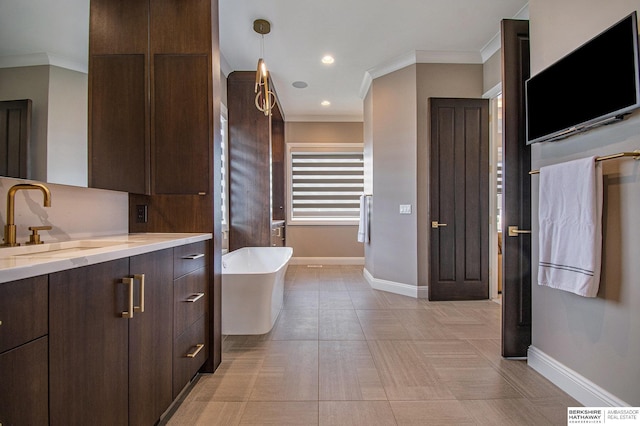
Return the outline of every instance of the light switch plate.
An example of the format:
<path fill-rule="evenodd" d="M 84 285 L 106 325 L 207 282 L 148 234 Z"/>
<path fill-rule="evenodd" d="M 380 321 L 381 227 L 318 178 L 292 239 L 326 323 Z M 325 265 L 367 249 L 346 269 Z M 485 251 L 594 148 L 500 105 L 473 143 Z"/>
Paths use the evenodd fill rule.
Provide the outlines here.
<path fill-rule="evenodd" d="M 404 205 L 400 205 L 399 208 L 399 213 L 402 214 L 411 214 L 411 206 L 410 204 L 406 204 Z"/>

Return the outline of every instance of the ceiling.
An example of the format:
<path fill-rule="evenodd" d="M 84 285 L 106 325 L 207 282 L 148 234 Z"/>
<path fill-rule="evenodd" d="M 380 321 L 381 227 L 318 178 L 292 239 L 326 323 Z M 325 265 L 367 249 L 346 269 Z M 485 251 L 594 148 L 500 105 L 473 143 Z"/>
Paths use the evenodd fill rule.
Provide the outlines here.
<path fill-rule="evenodd" d="M 362 119 L 363 97 L 372 78 L 416 62 L 482 63 L 484 56 L 494 53 L 498 49 L 500 22 L 503 18 L 527 17 L 527 0 L 289 0 L 219 0 L 220 43 L 224 73 L 236 70 L 254 70 L 261 53 L 261 36 L 253 31 L 253 20 L 261 18 L 271 22 L 271 32 L 264 36 L 264 59 L 270 71 L 283 110 L 288 121 L 346 121 Z M 332 65 L 324 65 L 320 59 L 329 53 L 336 59 Z M 309 86 L 299 90 L 291 85 L 295 81 L 305 81 Z M 327 108 L 320 105 L 323 99 L 332 102 Z"/>
<path fill-rule="evenodd" d="M 353 121 L 362 119 L 363 97 L 371 79 L 416 62 L 481 63 L 499 48 L 498 36 L 501 19 L 515 17 L 528 18 L 527 0 L 219 0 L 220 43 L 223 71 L 227 74 L 234 70 L 254 70 L 261 52 L 261 36 L 253 31 L 253 20 L 261 18 L 271 21 L 271 32 L 264 36 L 264 57 L 272 76 L 282 108 L 288 121 Z M 89 0 L 1 0 L 0 5 L 0 67 L 7 62 L 3 57 L 12 56 L 13 66 L 49 63 L 86 72 L 87 66 Z M 327 54 L 335 57 L 333 65 L 322 65 L 321 58 Z M 305 81 L 309 86 L 299 90 L 291 85 L 295 81 Z M 332 102 L 327 108 L 320 105 L 323 99 Z M 16 55 L 24 55 L 19 64 L 15 62 Z"/>

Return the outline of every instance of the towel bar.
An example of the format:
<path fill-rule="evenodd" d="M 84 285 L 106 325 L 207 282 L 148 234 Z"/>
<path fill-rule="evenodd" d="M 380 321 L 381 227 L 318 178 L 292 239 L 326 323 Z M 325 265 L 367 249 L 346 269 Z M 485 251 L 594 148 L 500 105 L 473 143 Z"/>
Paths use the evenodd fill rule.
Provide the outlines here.
<path fill-rule="evenodd" d="M 635 161 L 636 160 L 640 160 L 640 150 L 635 150 L 637 151 L 629 152 L 623 152 L 609 155 L 600 157 L 596 157 L 595 161 L 598 162 L 617 158 L 626 157 L 633 157 Z M 528 173 L 531 175 L 540 173 L 540 170 L 532 170 Z"/>

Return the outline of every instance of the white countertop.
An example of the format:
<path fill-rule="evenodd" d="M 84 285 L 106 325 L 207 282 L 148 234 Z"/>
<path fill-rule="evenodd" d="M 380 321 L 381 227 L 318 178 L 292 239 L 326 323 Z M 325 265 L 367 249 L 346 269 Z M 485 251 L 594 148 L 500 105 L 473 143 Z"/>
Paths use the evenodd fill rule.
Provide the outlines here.
<path fill-rule="evenodd" d="M 207 233 L 142 233 L 140 234 L 127 234 L 40 244 L 6 248 L 0 246 L 0 283 L 32 277 L 113 260 L 211 239 L 213 234 Z"/>

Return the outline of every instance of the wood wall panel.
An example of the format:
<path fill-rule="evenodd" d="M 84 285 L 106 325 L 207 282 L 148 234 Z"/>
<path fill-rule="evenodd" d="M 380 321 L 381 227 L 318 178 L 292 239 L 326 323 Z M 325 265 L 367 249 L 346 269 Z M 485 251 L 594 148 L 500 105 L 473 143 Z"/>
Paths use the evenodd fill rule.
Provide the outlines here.
<path fill-rule="evenodd" d="M 269 246 L 271 237 L 270 168 L 270 129 L 269 118 L 255 108 L 255 72 L 251 71 L 232 72 L 227 79 L 228 88 L 229 156 L 229 212 L 230 230 L 229 251 L 248 246 Z"/>
<path fill-rule="evenodd" d="M 149 0 L 90 0 L 90 21 L 91 35 L 89 39 L 89 49 L 92 55 L 105 54 L 115 54 L 134 53 L 143 54 L 148 51 L 148 26 Z"/>

